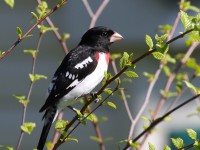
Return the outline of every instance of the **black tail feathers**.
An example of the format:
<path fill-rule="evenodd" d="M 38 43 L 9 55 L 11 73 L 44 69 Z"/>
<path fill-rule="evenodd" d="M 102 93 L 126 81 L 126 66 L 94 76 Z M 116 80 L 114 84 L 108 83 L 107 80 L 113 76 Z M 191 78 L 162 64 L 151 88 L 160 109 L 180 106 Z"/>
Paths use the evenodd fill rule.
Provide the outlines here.
<path fill-rule="evenodd" d="M 40 138 L 37 148 L 39 150 L 43 150 L 45 144 L 49 131 L 54 119 L 56 116 L 57 109 L 56 107 L 52 107 L 48 109 L 47 109 L 45 113 L 43 118 L 45 119 L 44 124 Z"/>

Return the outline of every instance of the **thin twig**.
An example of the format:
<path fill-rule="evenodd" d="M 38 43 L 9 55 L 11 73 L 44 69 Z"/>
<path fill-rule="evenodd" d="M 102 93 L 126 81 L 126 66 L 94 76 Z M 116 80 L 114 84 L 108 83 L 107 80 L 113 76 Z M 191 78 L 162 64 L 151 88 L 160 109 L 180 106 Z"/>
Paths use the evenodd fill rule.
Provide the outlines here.
<path fill-rule="evenodd" d="M 36 51 L 34 56 L 32 56 L 33 61 L 32 64 L 32 69 L 31 74 L 34 75 L 35 75 L 35 71 L 36 61 L 39 50 L 40 44 L 41 46 L 41 42 L 43 35 L 43 33 L 40 33 L 40 36 L 38 42 Z M 23 108 L 22 122 L 21 125 L 23 125 L 25 123 L 26 119 L 26 115 L 28 104 L 27 104 L 23 105 L 24 110 Z M 30 101 L 30 99 L 34 83 L 36 82 L 32 81 L 31 80 L 29 89 L 26 99 Z M 17 145 L 17 146 L 16 150 L 19 150 L 24 134 L 24 133 L 25 132 L 21 131 Z"/>
<path fill-rule="evenodd" d="M 95 13 L 93 12 L 87 0 L 82 0 L 83 3 L 88 13 L 91 18 L 91 22 L 90 23 L 89 28 L 91 28 L 95 26 L 96 22 L 103 11 L 109 2 L 111 0 L 103 0 L 103 1 L 100 5 Z"/>
<path fill-rule="evenodd" d="M 151 123 L 148 128 L 147 128 L 136 137 L 131 141 L 134 142 L 135 142 L 141 138 L 144 134 L 148 132 L 158 124 L 161 122 L 168 116 L 177 110 L 184 106 L 190 102 L 191 102 L 200 96 L 200 94 L 198 94 L 196 95 L 182 103 L 173 109 L 166 113 L 161 117 L 158 118 Z M 128 143 L 123 150 L 127 150 L 130 146 Z"/>
<path fill-rule="evenodd" d="M 68 52 L 68 50 L 65 40 L 63 40 L 60 34 L 57 30 L 53 30 L 53 31 L 59 42 L 63 49 L 65 54 L 69 53 Z M 49 18 L 51 17 L 46 17 L 45 19 L 49 25 L 50 27 L 55 28 L 55 26 L 51 19 Z M 36 0 L 38 4 L 41 4 L 41 0 Z"/>
<path fill-rule="evenodd" d="M 19 39 L 8 49 L 0 56 L 0 60 L 1 60 L 13 50 L 16 46 L 30 34 L 33 30 L 34 29 L 36 28 L 38 24 L 39 24 L 43 21 L 44 21 L 45 18 L 49 16 L 57 10 L 63 5 L 67 2 L 67 0 L 63 0 L 61 4 L 58 4 L 45 15 L 45 16 L 38 20 L 37 21 L 21 38 L 17 38 Z"/>

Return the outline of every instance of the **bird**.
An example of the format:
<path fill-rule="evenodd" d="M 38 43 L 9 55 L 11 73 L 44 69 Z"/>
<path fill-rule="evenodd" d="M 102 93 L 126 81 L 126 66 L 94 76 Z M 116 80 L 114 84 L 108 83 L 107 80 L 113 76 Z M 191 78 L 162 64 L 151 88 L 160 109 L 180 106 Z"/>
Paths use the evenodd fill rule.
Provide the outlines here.
<path fill-rule="evenodd" d="M 90 29 L 84 33 L 78 45 L 67 54 L 56 71 L 49 86 L 47 90 L 47 97 L 46 101 L 39 111 L 40 113 L 45 111 L 44 115 L 42 119 L 44 119 L 44 124 L 37 148 L 39 150 L 43 149 L 50 129 L 52 124 L 55 120 L 60 112 L 65 108 L 74 104 L 79 101 L 79 98 L 91 93 L 92 90 L 101 82 L 104 77 L 105 72 L 107 72 L 109 62 L 110 54 L 110 48 L 111 44 L 122 39 L 123 39 L 122 35 L 111 29 L 107 27 L 101 26 L 97 26 Z"/>

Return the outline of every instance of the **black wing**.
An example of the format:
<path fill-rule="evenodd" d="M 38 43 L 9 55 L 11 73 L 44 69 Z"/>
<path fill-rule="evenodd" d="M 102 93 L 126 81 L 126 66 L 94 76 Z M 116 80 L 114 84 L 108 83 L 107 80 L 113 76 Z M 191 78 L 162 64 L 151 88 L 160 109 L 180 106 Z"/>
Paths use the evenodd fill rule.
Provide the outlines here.
<path fill-rule="evenodd" d="M 55 73 L 51 83 L 52 85 L 53 86 L 48 89 L 49 94 L 45 103 L 40 110 L 40 112 L 42 112 L 50 106 L 55 106 L 57 102 L 75 87 L 76 86 L 70 86 L 71 83 L 77 79 L 80 81 L 82 80 L 88 75 L 94 71 L 97 65 L 96 53 L 97 52 L 89 47 L 86 47 L 80 46 L 75 49 L 71 50 L 65 57 L 61 64 Z M 86 60 L 87 60 L 85 65 L 82 66 L 78 68 L 77 64 L 81 64 L 81 63 Z"/>

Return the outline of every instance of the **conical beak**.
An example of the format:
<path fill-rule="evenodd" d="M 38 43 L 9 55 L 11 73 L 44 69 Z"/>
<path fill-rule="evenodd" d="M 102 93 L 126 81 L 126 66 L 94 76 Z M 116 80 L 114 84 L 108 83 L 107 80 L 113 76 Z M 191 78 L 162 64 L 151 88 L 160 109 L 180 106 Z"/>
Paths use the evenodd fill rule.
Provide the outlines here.
<path fill-rule="evenodd" d="M 118 41 L 122 39 L 123 39 L 122 35 L 120 35 L 120 34 L 116 32 L 111 36 L 110 41 L 112 43 Z"/>

